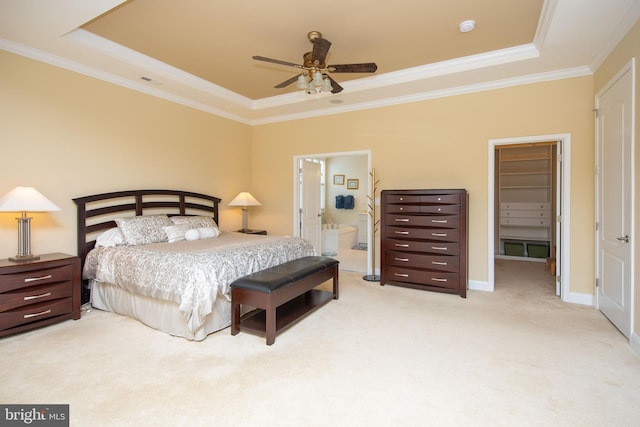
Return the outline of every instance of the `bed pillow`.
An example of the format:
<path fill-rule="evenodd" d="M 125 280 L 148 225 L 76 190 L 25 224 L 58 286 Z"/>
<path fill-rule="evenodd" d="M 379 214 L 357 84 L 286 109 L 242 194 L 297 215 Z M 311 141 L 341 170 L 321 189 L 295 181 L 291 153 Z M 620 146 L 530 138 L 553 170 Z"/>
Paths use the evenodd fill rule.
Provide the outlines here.
<path fill-rule="evenodd" d="M 189 241 L 194 240 L 213 238 L 218 237 L 220 233 L 217 228 L 205 227 L 201 227 L 203 228 L 190 229 L 185 232 L 184 238 Z"/>
<path fill-rule="evenodd" d="M 98 235 L 96 239 L 96 247 L 113 247 L 118 246 L 126 244 L 124 238 L 120 229 L 114 227 L 103 232 Z"/>
<path fill-rule="evenodd" d="M 217 225 L 212 217 L 204 216 L 171 216 L 170 219 L 174 225 L 182 225 L 186 224 L 190 225 L 190 229 L 201 228 L 213 228 L 218 229 Z"/>
<path fill-rule="evenodd" d="M 162 228 L 173 224 L 166 215 L 150 215 L 148 216 L 141 216 L 122 218 L 115 219 L 115 221 L 123 235 L 127 245 L 137 245 L 154 243 L 168 241 L 167 233 Z"/>
<path fill-rule="evenodd" d="M 177 241 L 181 241 L 185 240 L 185 233 L 192 228 L 189 224 L 183 224 L 181 225 L 172 225 L 163 227 L 163 229 L 167 235 L 169 243 L 172 243 Z"/>

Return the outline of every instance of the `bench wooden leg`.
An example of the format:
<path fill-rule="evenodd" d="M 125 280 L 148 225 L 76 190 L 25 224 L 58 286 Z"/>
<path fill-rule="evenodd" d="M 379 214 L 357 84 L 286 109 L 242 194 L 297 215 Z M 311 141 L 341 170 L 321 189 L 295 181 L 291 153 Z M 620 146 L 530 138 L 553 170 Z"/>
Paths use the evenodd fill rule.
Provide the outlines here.
<path fill-rule="evenodd" d="M 266 331 L 266 344 L 271 345 L 275 342 L 276 328 L 276 308 L 269 304 L 265 311 L 266 323 L 265 327 Z"/>
<path fill-rule="evenodd" d="M 338 299 L 339 297 L 339 281 L 338 274 L 339 270 L 337 264 L 334 268 L 333 279 L 333 299 Z"/>
<path fill-rule="evenodd" d="M 237 335 L 240 330 L 240 304 L 232 299 L 231 314 L 231 335 Z"/>

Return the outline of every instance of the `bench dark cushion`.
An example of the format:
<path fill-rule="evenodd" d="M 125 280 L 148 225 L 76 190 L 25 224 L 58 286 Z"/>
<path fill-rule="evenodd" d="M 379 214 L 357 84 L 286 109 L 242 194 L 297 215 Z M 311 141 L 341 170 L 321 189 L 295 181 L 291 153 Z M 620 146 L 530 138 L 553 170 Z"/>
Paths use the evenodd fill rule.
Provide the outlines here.
<path fill-rule="evenodd" d="M 269 293 L 286 286 L 296 281 L 321 271 L 329 269 L 336 265 L 339 261 L 329 257 L 319 256 L 308 256 L 271 267 L 238 279 L 231 283 L 231 288 L 245 289 L 265 293 Z"/>

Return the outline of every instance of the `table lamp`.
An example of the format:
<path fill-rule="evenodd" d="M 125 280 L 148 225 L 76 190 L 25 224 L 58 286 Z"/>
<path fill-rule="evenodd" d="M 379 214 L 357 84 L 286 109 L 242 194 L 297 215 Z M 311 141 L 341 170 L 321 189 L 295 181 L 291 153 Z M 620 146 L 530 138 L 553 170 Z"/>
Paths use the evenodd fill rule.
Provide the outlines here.
<path fill-rule="evenodd" d="M 248 219 L 247 206 L 258 206 L 262 204 L 254 198 L 249 192 L 242 192 L 232 200 L 229 204 L 229 206 L 241 206 L 243 210 L 242 227 L 241 232 L 246 232 L 251 230 L 248 227 Z"/>
<path fill-rule="evenodd" d="M 0 212 L 21 212 L 21 217 L 17 218 L 18 224 L 18 254 L 14 257 L 9 258 L 10 261 L 17 262 L 31 261 L 39 259 L 39 256 L 31 255 L 30 242 L 30 223 L 32 218 L 27 216 L 27 211 L 32 212 L 42 212 L 57 211 L 61 209 L 32 187 L 16 187 L 4 196 L 0 201 Z"/>

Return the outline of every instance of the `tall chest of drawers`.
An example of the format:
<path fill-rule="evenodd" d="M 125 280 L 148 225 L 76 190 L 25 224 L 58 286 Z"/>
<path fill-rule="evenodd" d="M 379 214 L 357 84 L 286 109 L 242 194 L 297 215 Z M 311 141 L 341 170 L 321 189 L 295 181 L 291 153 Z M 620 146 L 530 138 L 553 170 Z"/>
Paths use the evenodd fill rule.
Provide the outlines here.
<path fill-rule="evenodd" d="M 18 263 L 7 260 L 0 260 L 0 337 L 26 331 L 70 319 L 80 319 L 81 314 L 80 291 L 81 286 L 80 269 L 80 259 L 76 256 L 57 253 L 41 255 L 40 259 L 31 261 Z"/>
<path fill-rule="evenodd" d="M 389 284 L 433 291 L 458 294 L 462 297 L 466 297 L 467 281 L 467 245 L 468 195 L 465 189 L 429 189 L 427 190 L 382 190 L 381 195 L 381 285 Z"/>

